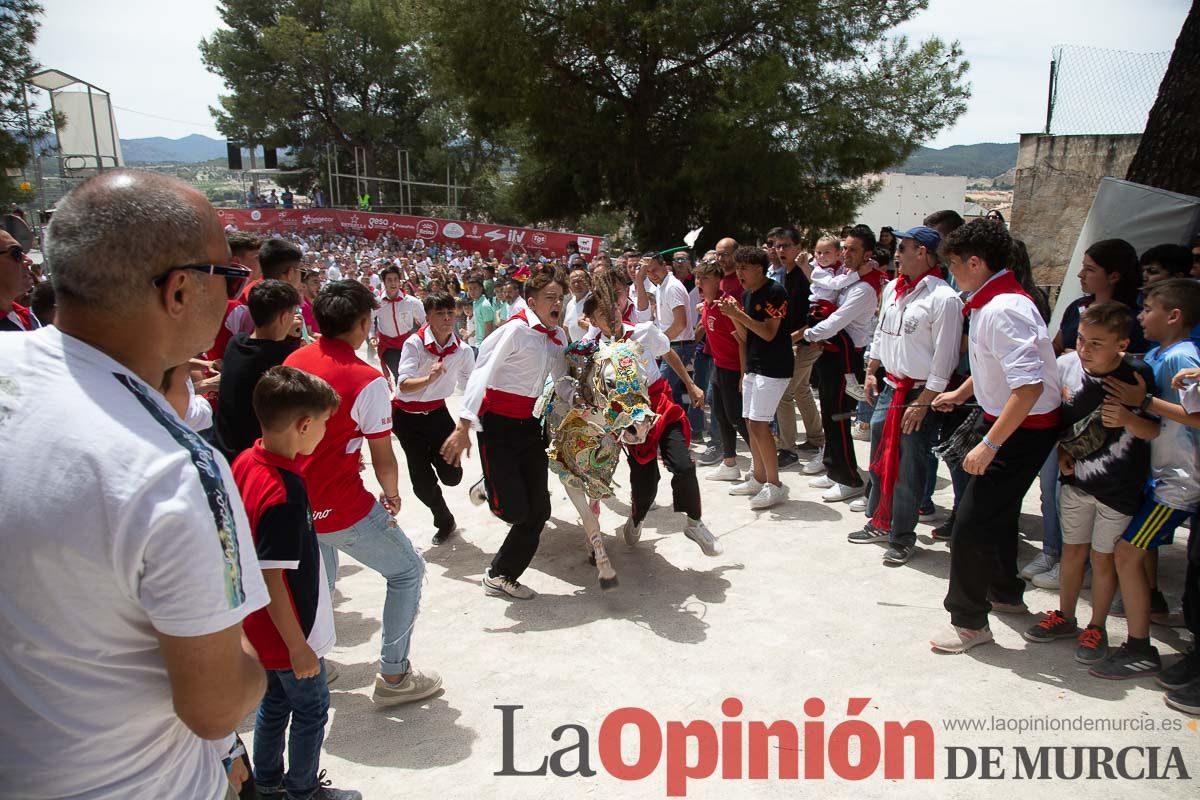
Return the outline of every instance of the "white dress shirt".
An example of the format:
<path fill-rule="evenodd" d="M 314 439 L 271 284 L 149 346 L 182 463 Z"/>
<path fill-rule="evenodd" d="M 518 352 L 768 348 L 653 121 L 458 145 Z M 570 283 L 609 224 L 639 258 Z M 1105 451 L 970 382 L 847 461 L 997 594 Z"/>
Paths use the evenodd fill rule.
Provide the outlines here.
<path fill-rule="evenodd" d="M 975 396 L 985 413 L 997 418 L 1015 388 L 1041 382 L 1041 394 L 1029 413 L 1040 414 L 1051 412 L 1061 404 L 1061 385 L 1053 347 L 1045 324 L 1034 302 L 1021 294 L 999 294 L 984 306 L 971 312 L 969 331 L 969 356 Z M 992 276 L 988 283 L 1008 271 L 1004 270 Z"/>
<path fill-rule="evenodd" d="M 374 321 L 378 332 L 388 337 L 394 338 L 407 335 L 417 326 L 425 323 L 426 317 L 423 305 L 415 296 L 400 293 L 394 298 L 380 297 L 379 306 L 374 312 Z"/>
<path fill-rule="evenodd" d="M 859 280 L 838 293 L 837 308 L 830 316 L 805 331 L 804 339 L 809 342 L 816 342 L 829 339 L 844 329 L 851 339 L 856 348 L 866 347 L 871 341 L 877 298 L 874 288 L 866 282 Z M 842 275 L 847 268 L 843 268 L 835 274 Z"/>
<path fill-rule="evenodd" d="M 591 293 L 587 292 L 582 298 L 577 299 L 572 295 L 566 306 L 563 318 L 563 324 L 567 331 L 572 342 L 582 340 L 584 333 L 584 329 L 580 327 L 579 323 L 584 305 Z"/>
<path fill-rule="evenodd" d="M 497 328 L 480 346 L 478 356 L 464 392 L 460 418 L 469 421 L 475 431 L 483 429 L 478 416 L 486 390 L 490 388 L 531 398 L 537 398 L 542 395 L 547 377 L 556 379 L 565 373 L 566 365 L 564 354 L 568 336 L 562 328 L 551 328 L 560 342 L 556 344 L 546 333 L 535 330 L 534 326 L 541 324 L 534 311 L 526 309 L 524 320 L 517 316 Z"/>
<path fill-rule="evenodd" d="M 452 395 L 457 387 L 465 388 L 475 365 L 474 351 L 453 333 L 444 347 L 437 344 L 431 328 L 427 325 L 405 341 L 396 377 L 395 400 L 405 402 L 431 402 L 443 400 Z M 434 364 L 440 361 L 443 365 L 442 372 L 430 382 L 417 391 L 402 391 L 399 386 L 403 381 L 414 378 L 423 378 L 429 375 Z M 443 355 L 451 346 L 452 351 Z"/>
<path fill-rule="evenodd" d="M 928 390 L 938 392 L 945 391 L 958 363 L 962 328 L 962 303 L 957 293 L 942 278 L 927 274 L 902 298 L 896 299 L 895 280 L 883 288 L 882 308 L 870 349 L 871 357 L 880 361 L 888 373 L 925 383 Z"/>

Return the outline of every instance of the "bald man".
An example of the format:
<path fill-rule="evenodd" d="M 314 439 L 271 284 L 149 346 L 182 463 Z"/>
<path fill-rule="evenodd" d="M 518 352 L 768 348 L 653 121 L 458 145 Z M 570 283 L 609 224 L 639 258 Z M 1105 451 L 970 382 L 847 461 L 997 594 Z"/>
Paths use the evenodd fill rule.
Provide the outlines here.
<path fill-rule="evenodd" d="M 257 704 L 265 687 L 264 672 L 241 638 L 241 620 L 268 602 L 247 519 L 225 460 L 185 425 L 159 392 L 166 370 L 211 346 L 229 299 L 250 272 L 231 263 L 220 221 L 204 196 L 173 178 L 129 170 L 110 170 L 86 181 L 61 201 L 48 232 L 46 250 L 58 299 L 57 326 L 0 338 L 0 385 L 4 386 L 0 430 L 8 456 L 0 461 L 0 507 L 4 508 L 5 552 L 0 567 L 0 738 L 0 773 L 5 774 L 4 794 L 16 797 L 124 797 L 223 798 L 230 791 L 217 746 Z"/>

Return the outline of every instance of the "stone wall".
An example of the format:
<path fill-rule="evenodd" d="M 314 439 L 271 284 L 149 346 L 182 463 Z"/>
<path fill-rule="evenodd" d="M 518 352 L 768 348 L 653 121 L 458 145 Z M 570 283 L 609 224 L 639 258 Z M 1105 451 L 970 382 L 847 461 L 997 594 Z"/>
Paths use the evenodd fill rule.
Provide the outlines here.
<path fill-rule="evenodd" d="M 1037 283 L 1058 284 L 1062 282 L 1081 228 L 1103 176 L 1123 178 L 1140 142 L 1140 135 L 1085 135 L 1057 136 L 1041 134 L 1022 134 L 1020 142 L 1010 224 L 1013 235 L 1024 240 L 1029 251 Z"/>

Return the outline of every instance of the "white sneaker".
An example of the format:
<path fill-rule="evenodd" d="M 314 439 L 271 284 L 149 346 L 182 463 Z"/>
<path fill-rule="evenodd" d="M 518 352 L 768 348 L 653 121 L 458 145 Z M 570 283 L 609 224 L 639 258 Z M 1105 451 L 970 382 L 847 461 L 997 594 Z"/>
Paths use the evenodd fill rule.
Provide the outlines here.
<path fill-rule="evenodd" d="M 752 496 L 757 495 L 762 488 L 763 484 L 759 482 L 751 475 L 747 480 L 734 484 L 729 491 L 729 495 L 740 496 Z"/>
<path fill-rule="evenodd" d="M 851 499 L 863 495 L 865 491 L 865 486 L 853 487 L 837 483 L 821 495 L 824 502 L 837 502 Z"/>
<path fill-rule="evenodd" d="M 789 492 L 787 486 L 768 483 L 763 485 L 762 489 L 750 501 L 750 508 L 755 509 L 767 509 L 785 501 L 788 497 Z"/>
<path fill-rule="evenodd" d="M 625 522 L 620 531 L 626 544 L 631 547 L 636 545 L 640 539 L 642 524 L 635 524 L 630 517 Z"/>
<path fill-rule="evenodd" d="M 867 498 L 864 496 L 853 500 L 849 503 L 848 507 L 851 512 L 858 513 L 865 513 L 867 505 Z"/>
<path fill-rule="evenodd" d="M 870 442 L 871 434 L 870 424 L 866 423 L 854 422 L 851 427 L 851 437 L 855 440 L 859 441 Z"/>
<path fill-rule="evenodd" d="M 697 544 L 706 556 L 714 557 L 723 553 L 723 546 L 702 521 L 694 525 L 687 525 L 684 530 L 685 536 Z"/>
<path fill-rule="evenodd" d="M 483 476 L 469 489 L 469 499 L 472 504 L 477 505 L 482 505 L 487 502 L 487 496 Z"/>
<path fill-rule="evenodd" d="M 728 465 L 723 463 L 707 475 L 706 479 L 712 481 L 728 481 L 739 482 L 741 478 L 740 470 L 736 464 Z"/>
<path fill-rule="evenodd" d="M 1054 564 L 1052 568 L 1034 575 L 1030 582 L 1034 586 L 1038 588 L 1053 590 L 1059 589 L 1061 580 L 1060 570 L 1061 562 Z M 1090 588 L 1091 584 L 1091 570 L 1087 568 L 1083 577 L 1081 588 Z"/>
<path fill-rule="evenodd" d="M 826 475 L 822 475 L 809 481 L 809 485 L 811 488 L 824 489 L 832 488 L 836 483 Z"/>
<path fill-rule="evenodd" d="M 1056 566 L 1058 562 L 1058 557 L 1042 552 L 1029 562 L 1019 573 L 1020 577 L 1025 580 L 1031 580 L 1036 575 L 1047 572 L 1052 568 Z"/>
<path fill-rule="evenodd" d="M 826 471 L 823 462 L 823 446 L 810 460 L 805 463 L 801 469 L 802 473 L 808 475 L 816 475 Z"/>
<path fill-rule="evenodd" d="M 503 576 L 493 577 L 486 571 L 482 581 L 486 594 L 493 596 L 507 596 L 517 599 L 528 600 L 537 596 L 536 592 L 519 582 Z"/>
<path fill-rule="evenodd" d="M 844 376 L 845 384 L 845 393 L 854 399 L 859 402 L 865 401 L 865 391 L 853 373 L 848 373 Z"/>

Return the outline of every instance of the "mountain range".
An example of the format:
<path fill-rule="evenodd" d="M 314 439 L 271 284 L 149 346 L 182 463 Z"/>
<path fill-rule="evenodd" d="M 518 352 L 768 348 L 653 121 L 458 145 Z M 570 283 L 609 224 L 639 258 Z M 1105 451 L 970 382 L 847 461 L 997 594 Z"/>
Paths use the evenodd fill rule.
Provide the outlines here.
<path fill-rule="evenodd" d="M 891 171 L 911 174 L 962 175 L 970 177 L 996 177 L 1015 167 L 1018 147 L 1018 143 L 981 143 L 970 145 L 958 145 L 940 149 L 921 147 L 902 164 Z M 125 161 L 130 164 L 171 162 L 178 163 L 198 163 L 226 157 L 225 142 L 198 134 L 193 134 L 179 139 L 156 137 L 121 140 Z"/>

